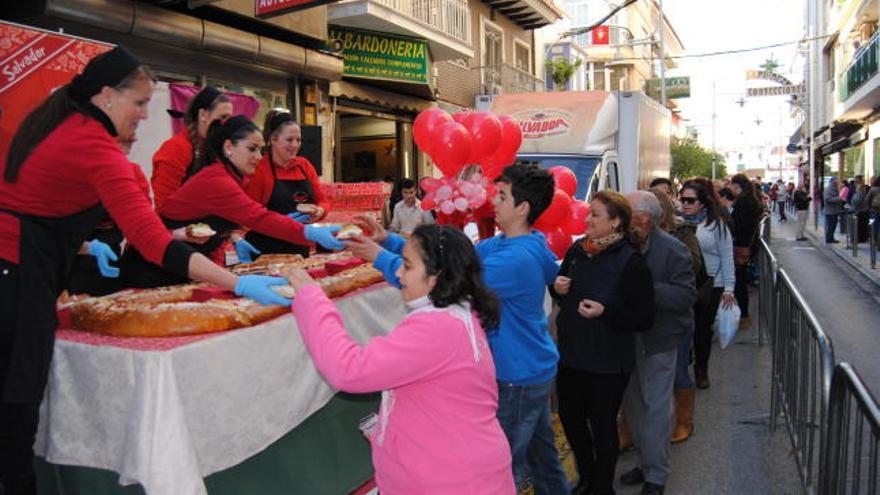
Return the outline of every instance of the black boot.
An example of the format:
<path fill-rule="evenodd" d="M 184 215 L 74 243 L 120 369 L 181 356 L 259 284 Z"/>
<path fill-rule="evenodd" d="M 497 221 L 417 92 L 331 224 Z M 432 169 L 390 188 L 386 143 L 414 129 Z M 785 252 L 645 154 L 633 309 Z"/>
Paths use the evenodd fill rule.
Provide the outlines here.
<path fill-rule="evenodd" d="M 697 388 L 702 389 L 708 389 L 710 386 L 710 382 L 708 376 L 708 372 L 704 370 L 694 369 L 695 376 L 695 380 Z"/>

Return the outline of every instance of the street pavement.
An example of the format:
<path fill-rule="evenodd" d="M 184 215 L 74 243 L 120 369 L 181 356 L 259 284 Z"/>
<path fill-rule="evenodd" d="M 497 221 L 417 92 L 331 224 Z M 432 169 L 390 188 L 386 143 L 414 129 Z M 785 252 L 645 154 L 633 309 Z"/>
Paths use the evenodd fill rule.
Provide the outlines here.
<path fill-rule="evenodd" d="M 808 241 L 795 241 L 795 226 L 792 220 L 781 224 L 774 218 L 771 227 L 772 240 L 770 246 L 780 265 L 788 274 L 813 311 L 826 334 L 831 338 L 837 362 L 846 361 L 853 365 L 875 397 L 880 397 L 880 360 L 876 359 L 880 351 L 880 272 L 880 268 L 871 270 L 867 263 L 866 247 L 862 247 L 859 257 L 853 259 L 850 251 L 845 249 L 844 237 L 838 233 L 837 237 L 842 243 L 829 246 L 824 243 L 824 233 L 821 223 L 818 231 L 812 229 L 812 221 L 808 222 L 807 233 Z"/>

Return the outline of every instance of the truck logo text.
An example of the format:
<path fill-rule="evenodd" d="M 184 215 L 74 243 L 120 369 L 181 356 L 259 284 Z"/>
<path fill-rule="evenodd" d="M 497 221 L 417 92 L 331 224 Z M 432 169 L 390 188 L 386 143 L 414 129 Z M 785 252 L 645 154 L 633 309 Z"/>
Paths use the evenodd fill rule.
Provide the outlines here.
<path fill-rule="evenodd" d="M 529 111 L 519 112 L 511 116 L 517 123 L 521 127 L 524 139 L 539 139 L 569 132 L 571 115 L 555 110 L 548 111 Z"/>

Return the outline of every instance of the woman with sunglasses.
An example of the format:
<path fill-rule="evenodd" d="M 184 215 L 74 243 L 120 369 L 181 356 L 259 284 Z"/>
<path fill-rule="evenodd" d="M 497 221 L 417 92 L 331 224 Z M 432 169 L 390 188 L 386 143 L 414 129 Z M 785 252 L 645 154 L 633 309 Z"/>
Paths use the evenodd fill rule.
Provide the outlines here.
<path fill-rule="evenodd" d="M 697 226 L 697 236 L 703 256 L 707 273 L 713 280 L 712 289 L 705 298 L 699 296 L 695 308 L 695 333 L 694 340 L 695 358 L 694 371 L 697 387 L 701 389 L 709 388 L 708 367 L 712 342 L 712 326 L 720 304 L 726 309 L 737 303 L 734 296 L 735 274 L 733 254 L 733 239 L 712 190 L 699 180 L 690 180 L 684 184 L 679 198 L 683 218 L 688 222 Z"/>

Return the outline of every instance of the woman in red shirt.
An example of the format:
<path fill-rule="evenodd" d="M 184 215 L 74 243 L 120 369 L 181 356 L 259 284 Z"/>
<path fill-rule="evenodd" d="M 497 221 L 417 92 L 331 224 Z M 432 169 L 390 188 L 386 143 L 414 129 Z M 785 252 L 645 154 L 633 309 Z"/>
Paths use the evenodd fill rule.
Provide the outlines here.
<path fill-rule="evenodd" d="M 263 158 L 256 167 L 256 172 L 245 181 L 245 190 L 249 196 L 270 210 L 286 215 L 291 215 L 298 220 L 308 223 L 319 220 L 325 216 L 328 208 L 328 202 L 322 190 L 318 176 L 313 165 L 305 158 L 297 155 L 301 145 L 301 129 L 289 112 L 283 111 L 272 111 L 265 117 L 264 134 L 266 145 Z M 257 249 L 263 253 L 284 253 L 309 255 L 309 246 L 290 242 L 252 231 L 247 234 L 246 239 Z M 318 211 L 311 215 L 297 212 L 297 205 L 302 203 L 313 204 L 318 207 Z"/>
<path fill-rule="evenodd" d="M 212 122 L 225 119 L 233 114 L 233 106 L 228 97 L 212 86 L 207 86 L 189 101 L 186 111 L 182 113 L 169 111 L 174 117 L 183 117 L 186 128 L 163 143 L 153 157 L 153 169 L 151 180 L 155 203 L 157 210 L 164 202 L 181 184 L 187 174 L 187 170 L 199 161 L 199 153 L 202 148 L 209 127 Z"/>
<path fill-rule="evenodd" d="M 134 136 L 139 121 L 145 119 L 155 80 L 147 68 L 124 48 L 118 47 L 94 58 L 72 82 L 58 89 L 23 121 L 11 143 L 6 159 L 0 162 L 0 368 L 0 483 L 8 494 L 36 494 L 32 447 L 37 428 L 39 407 L 48 376 L 57 324 L 56 303 L 75 257 L 85 239 L 107 210 L 131 245 L 137 246 L 150 262 L 163 265 L 169 271 L 227 288 L 265 304 L 291 304 L 269 287 L 288 283 L 279 277 L 238 276 L 220 268 L 185 243 L 174 241 L 138 185 L 129 163 L 116 139 Z"/>
<path fill-rule="evenodd" d="M 175 229 L 196 223 L 207 223 L 216 233 L 206 242 L 191 247 L 215 260 L 223 259 L 217 252 L 224 240 L 241 227 L 290 244 L 306 245 L 312 240 L 329 249 L 344 249 L 344 245 L 331 234 L 339 227 L 321 227 L 314 225 L 305 225 L 285 215 L 269 210 L 249 197 L 242 188 L 243 177 L 252 174 L 261 158 L 262 136 L 258 128 L 245 116 L 235 116 L 225 121 L 213 123 L 209 131 L 203 161 L 157 211 L 168 229 Z M 127 250 L 122 263 L 122 271 L 128 286 L 151 287 L 185 282 L 186 278 L 147 263 L 134 251 Z"/>

